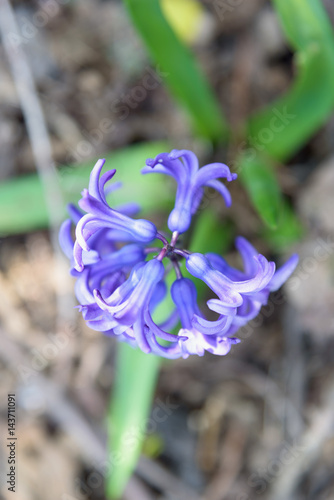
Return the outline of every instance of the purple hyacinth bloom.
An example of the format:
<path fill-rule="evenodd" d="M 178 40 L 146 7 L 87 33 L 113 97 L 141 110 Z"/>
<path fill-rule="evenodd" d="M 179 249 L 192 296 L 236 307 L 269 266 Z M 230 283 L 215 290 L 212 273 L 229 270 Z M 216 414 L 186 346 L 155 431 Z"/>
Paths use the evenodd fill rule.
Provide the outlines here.
<path fill-rule="evenodd" d="M 154 334 L 167 341 L 176 342 L 178 338 L 160 329 L 153 321 L 151 317 L 152 312 L 165 296 L 166 292 L 166 285 L 161 280 L 164 270 L 163 264 L 156 260 L 142 262 L 140 253 L 134 251 L 133 245 L 127 245 L 117 252 L 105 262 L 101 261 L 95 265 L 87 266 L 78 276 L 75 289 L 77 299 L 81 304 L 80 309 L 87 324 L 91 328 L 110 336 L 116 336 L 119 340 L 128 342 L 134 346 L 138 346 L 145 352 L 155 352 L 154 344 L 147 342 L 148 329 L 154 326 Z M 175 316 L 171 315 L 171 320 L 165 322 L 161 327 L 171 327 L 175 325 Z M 131 252 L 134 265 L 127 280 L 125 271 L 131 269 Z M 111 267 L 110 260 L 114 261 Z"/>
<path fill-rule="evenodd" d="M 158 172 L 173 176 L 178 182 L 175 206 L 169 217 L 168 224 L 173 233 L 170 241 L 156 230 L 155 224 L 143 219 L 133 219 L 140 209 L 133 202 L 113 209 L 106 202 L 107 193 L 119 188 L 120 182 L 106 187 L 106 183 L 114 177 L 115 169 L 100 175 L 105 161 L 99 159 L 91 174 L 88 189 L 83 191 L 79 206 L 84 212 L 72 205 L 69 206 L 70 220 L 65 221 L 60 229 L 59 241 L 64 252 L 71 261 L 71 274 L 76 278 L 75 291 L 83 317 L 89 327 L 140 349 L 146 353 L 153 353 L 170 359 L 185 358 L 193 354 L 201 356 L 207 351 L 216 355 L 225 355 L 239 340 L 233 336 L 244 325 L 258 314 L 262 306 L 266 304 L 271 291 L 277 290 L 289 277 L 297 265 L 298 258 L 295 254 L 275 273 L 275 263 L 270 262 L 243 238 L 237 238 L 236 245 L 243 259 L 244 271 L 232 267 L 219 255 L 211 253 L 191 253 L 178 247 L 178 235 L 187 229 L 203 195 L 203 186 L 217 188 L 229 206 L 231 200 L 227 188 L 216 179 L 223 177 L 230 181 L 236 177 L 225 165 L 216 163 L 198 169 L 198 162 L 195 154 L 185 150 L 174 150 L 170 154 L 164 153 L 148 161 L 143 173 Z M 183 277 L 179 263 L 180 258 L 186 258 L 186 267 L 191 275 L 202 280 L 216 296 L 207 301 L 208 307 L 217 314 L 216 319 L 208 320 L 198 307 L 196 286 L 191 279 Z M 159 304 L 167 298 L 166 275 L 173 266 L 177 279 L 171 284 L 170 293 L 175 306 L 163 323 L 157 323 L 155 312 Z M 164 244 L 162 248 L 145 246 L 156 238 Z M 74 242 L 72 236 L 72 224 L 76 226 Z M 164 266 L 163 259 L 170 260 L 170 266 Z M 174 329 L 178 323 L 180 327 L 178 334 Z"/>
<path fill-rule="evenodd" d="M 145 328 L 146 324 L 145 317 L 149 308 L 152 295 L 157 285 L 162 279 L 164 275 L 164 266 L 159 260 L 153 259 L 142 266 L 133 270 L 128 279 L 108 297 L 104 298 L 99 290 L 94 290 L 94 295 L 98 306 L 103 310 L 111 314 L 115 321 L 120 325 L 132 328 L 134 337 L 139 347 L 145 352 L 151 352 L 151 347 L 145 335 Z M 175 340 L 174 336 L 168 334 L 164 335 L 166 340 Z"/>
<path fill-rule="evenodd" d="M 173 150 L 169 153 L 161 153 L 154 159 L 148 159 L 146 163 L 147 166 L 142 169 L 142 174 L 153 173 L 162 173 L 173 177 L 177 183 L 177 188 L 175 206 L 170 215 L 168 221 L 168 227 L 173 232 L 183 233 L 188 230 L 191 222 L 191 217 L 196 211 L 201 201 L 204 192 L 203 189 L 206 186 L 216 189 L 223 197 L 227 206 L 231 206 L 231 197 L 227 187 L 216 179 L 221 178 L 226 178 L 228 182 L 237 178 L 237 174 L 232 174 L 227 166 L 221 163 L 213 163 L 205 166 L 199 169 L 199 164 L 196 156 L 193 152 L 186 150 Z"/>
<path fill-rule="evenodd" d="M 250 276 L 244 276 L 242 280 L 229 278 L 225 273 L 212 266 L 209 259 L 201 254 L 194 253 L 189 256 L 186 261 L 186 266 L 189 272 L 194 276 L 204 281 L 219 298 L 208 300 L 208 308 L 223 315 L 235 315 L 237 308 L 241 306 L 243 302 L 243 294 L 248 293 L 259 292 L 267 286 L 274 274 L 275 270 L 275 264 L 266 260 L 260 253 L 253 256 L 254 265 L 253 263 L 254 273 Z"/>
<path fill-rule="evenodd" d="M 257 316 L 262 306 L 266 305 L 271 292 L 277 291 L 293 273 L 298 263 L 299 258 L 297 254 L 293 254 L 274 274 L 273 273 L 268 282 L 268 275 L 266 281 L 262 282 L 262 287 L 242 294 L 243 302 L 241 306 L 237 308 L 236 314 L 233 318 L 229 333 L 234 334 L 243 326 Z M 206 254 L 206 256 L 211 265 L 219 272 L 225 275 L 228 279 L 238 281 L 250 279 L 255 276 L 257 271 L 256 260 L 259 255 L 256 249 L 244 238 L 238 237 L 235 243 L 237 248 L 241 255 L 243 261 L 244 271 L 233 268 L 220 256 L 212 253 Z M 215 310 L 216 299 L 208 300 L 208 306 L 213 310 L 217 311 L 217 307 Z"/>
<path fill-rule="evenodd" d="M 88 242 L 93 235 L 102 229 L 110 229 L 114 231 L 114 236 L 121 241 L 133 241 L 143 243 L 147 243 L 155 239 L 157 232 L 155 225 L 149 221 L 142 219 L 135 220 L 117 210 L 112 209 L 108 204 L 106 200 L 105 185 L 114 175 L 116 171 L 112 170 L 105 173 L 101 176 L 101 171 L 106 160 L 99 160 L 94 167 L 90 176 L 89 188 L 84 190 L 79 205 L 81 209 L 87 212 L 78 222 L 76 226 L 76 241 L 74 251 L 75 267 L 78 271 L 82 271 L 84 264 L 82 257 L 82 251 L 90 252 L 91 248 Z"/>
<path fill-rule="evenodd" d="M 115 245 L 115 241 L 123 241 L 123 233 L 110 229 L 104 228 L 97 232 L 91 237 L 89 242 L 90 246 L 88 251 L 82 249 L 77 241 L 73 241 L 71 229 L 73 222 L 76 226 L 80 220 L 85 215 L 73 205 L 68 205 L 68 209 L 71 219 L 65 220 L 61 226 L 59 233 L 59 243 L 64 253 L 71 261 L 71 273 L 76 276 L 77 271 L 81 271 L 85 265 L 89 265 L 99 261 L 103 255 L 108 254 L 116 249 Z M 139 211 L 139 207 L 135 204 L 129 203 L 116 208 L 122 213 L 133 215 Z M 77 265 L 79 261 L 80 266 Z"/>
<path fill-rule="evenodd" d="M 178 309 L 181 321 L 182 328 L 179 332 L 187 338 L 178 341 L 181 349 L 182 357 L 186 358 L 193 353 L 203 357 L 205 351 L 218 355 L 225 355 L 231 350 L 231 345 L 239 342 L 239 340 L 234 338 L 230 338 L 226 336 L 230 322 L 226 320 L 224 326 L 222 325 L 218 334 L 214 335 L 207 335 L 197 329 L 193 324 L 193 320 L 194 316 L 198 317 L 202 316 L 197 304 L 197 291 L 193 282 L 190 279 L 182 278 L 175 281 L 172 286 L 171 291 L 172 298 Z"/>

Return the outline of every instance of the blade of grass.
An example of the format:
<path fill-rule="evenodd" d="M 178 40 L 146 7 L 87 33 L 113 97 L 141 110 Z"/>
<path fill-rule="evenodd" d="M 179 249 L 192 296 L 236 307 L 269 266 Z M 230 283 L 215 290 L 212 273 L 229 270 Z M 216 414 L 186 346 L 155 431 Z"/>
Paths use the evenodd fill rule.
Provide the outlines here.
<path fill-rule="evenodd" d="M 134 24 L 143 39 L 152 58 L 163 72 L 163 76 L 172 93 L 176 97 L 186 110 L 191 119 L 196 132 L 204 137 L 216 141 L 222 141 L 227 135 L 227 128 L 222 115 L 219 104 L 216 100 L 206 80 L 196 64 L 192 54 L 176 35 L 164 16 L 160 6 L 159 0 L 123 0 L 126 6 Z"/>

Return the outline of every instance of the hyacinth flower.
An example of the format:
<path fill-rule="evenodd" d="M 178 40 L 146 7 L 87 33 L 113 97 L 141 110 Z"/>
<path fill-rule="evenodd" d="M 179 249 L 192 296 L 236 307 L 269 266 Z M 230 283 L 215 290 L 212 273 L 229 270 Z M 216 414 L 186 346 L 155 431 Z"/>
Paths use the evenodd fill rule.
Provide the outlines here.
<path fill-rule="evenodd" d="M 173 300 L 177 307 L 180 316 L 182 329 L 180 331 L 187 339 L 179 341 L 182 355 L 185 358 L 192 354 L 203 356 L 205 351 L 221 355 L 225 355 L 230 351 L 232 344 L 237 344 L 239 340 L 229 336 L 229 329 L 231 322 L 232 316 L 226 315 L 220 325 L 219 332 L 219 336 L 213 335 L 209 333 L 204 333 L 198 329 L 193 325 L 194 317 L 203 318 L 197 304 L 197 291 L 193 282 L 187 278 L 181 278 L 172 284 L 171 293 Z"/>
<path fill-rule="evenodd" d="M 75 290 L 83 317 L 90 328 L 139 348 L 146 353 L 151 353 L 172 359 L 194 355 L 204 356 L 205 350 L 216 355 L 226 355 L 234 344 L 240 343 L 236 336 L 239 328 L 255 317 L 267 302 L 270 292 L 278 289 L 289 277 L 297 265 L 298 258 L 295 254 L 276 272 L 274 261 L 270 262 L 243 238 L 237 238 L 236 245 L 243 259 L 244 270 L 234 269 L 218 254 L 208 253 L 204 255 L 179 248 L 178 237 L 189 228 L 192 216 L 200 205 L 204 186 L 213 187 L 222 195 L 227 206 L 231 204 L 231 197 L 225 185 L 217 179 L 224 178 L 229 182 L 237 178 L 226 165 L 215 163 L 199 168 L 195 154 L 185 150 L 175 150 L 148 160 L 142 173 L 157 172 L 174 177 L 177 182 L 177 188 L 175 205 L 168 219 L 168 227 L 172 233 L 170 242 L 150 221 L 132 218 L 138 213 L 138 207 L 134 203 L 111 209 L 107 202 L 107 193 L 118 188 L 120 183 L 105 185 L 115 176 L 115 169 L 102 174 L 104 160 L 99 160 L 92 171 L 88 189 L 83 191 L 79 205 L 82 211 L 70 206 L 71 221 L 65 221 L 60 232 L 60 243 L 66 255 L 72 260 L 71 272 L 77 279 Z M 202 280 L 216 297 L 207 300 L 207 307 L 219 317 L 208 319 L 198 306 L 196 286 L 192 280 L 182 275 L 180 262 L 183 258 L 189 274 Z M 169 290 L 175 307 L 162 324 L 155 321 L 155 310 L 167 295 L 166 279 L 170 266 L 175 270 L 175 280 Z M 74 242 L 71 233 L 71 223 L 76 225 Z M 160 242 L 160 247 L 154 246 L 153 240 Z"/>
<path fill-rule="evenodd" d="M 295 254 L 279 269 L 271 276 L 266 286 L 262 282 L 260 290 L 248 291 L 242 294 L 243 298 L 243 304 L 237 309 L 237 313 L 233 319 L 230 331 L 231 334 L 235 333 L 243 326 L 250 321 L 255 318 L 260 311 L 261 307 L 267 304 L 270 292 L 275 292 L 282 286 L 292 273 L 298 264 L 298 255 Z M 232 268 L 221 256 L 211 253 L 205 255 L 212 266 L 231 280 L 245 280 L 252 277 L 256 274 L 256 265 L 257 251 L 245 238 L 239 237 L 236 240 L 235 245 L 239 252 L 243 261 L 244 271 Z M 215 298 L 207 303 L 211 309 L 217 311 L 215 308 Z"/>
<path fill-rule="evenodd" d="M 112 170 L 100 175 L 105 162 L 105 160 L 99 160 L 93 169 L 90 178 L 89 187 L 82 192 L 82 197 L 79 203 L 80 208 L 87 213 L 78 222 L 76 226 L 76 237 L 74 258 L 76 263 L 75 268 L 79 271 L 83 270 L 84 266 L 82 258 L 82 251 L 88 252 L 90 249 L 88 242 L 91 236 L 103 229 L 113 229 L 114 237 L 122 241 L 135 241 L 143 243 L 147 243 L 151 241 L 155 238 L 157 231 L 153 223 L 143 219 L 135 220 L 120 211 L 110 208 L 106 200 L 105 184 L 113 178 L 117 170 Z"/>
<path fill-rule="evenodd" d="M 230 172 L 229 168 L 225 164 L 219 163 L 213 163 L 205 166 L 199 169 L 199 163 L 196 156 L 193 152 L 186 150 L 173 150 L 169 153 L 161 153 L 154 159 L 149 159 L 145 162 L 147 166 L 142 170 L 142 174 L 155 173 L 161 173 L 173 177 L 177 183 L 177 188 L 175 206 L 168 219 L 168 228 L 173 232 L 183 233 L 189 229 L 191 222 L 191 217 L 196 211 L 201 201 L 204 192 L 203 188 L 206 186 L 216 189 L 222 196 L 227 206 L 231 206 L 231 197 L 227 187 L 216 179 L 221 178 L 226 178 L 228 182 L 236 179 L 237 175 Z"/>

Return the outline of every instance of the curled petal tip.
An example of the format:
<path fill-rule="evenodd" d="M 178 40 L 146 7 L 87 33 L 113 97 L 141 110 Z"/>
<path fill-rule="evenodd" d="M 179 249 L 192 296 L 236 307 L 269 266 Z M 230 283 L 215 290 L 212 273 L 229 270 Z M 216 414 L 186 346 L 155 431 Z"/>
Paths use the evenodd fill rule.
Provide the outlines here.
<path fill-rule="evenodd" d="M 152 158 L 150 158 L 146 160 L 146 165 L 152 168 L 156 165 L 156 160 Z"/>
<path fill-rule="evenodd" d="M 179 157 L 180 156 L 179 151 L 180 150 L 175 149 L 173 150 L 168 154 L 168 158 L 171 160 L 173 160 Z"/>

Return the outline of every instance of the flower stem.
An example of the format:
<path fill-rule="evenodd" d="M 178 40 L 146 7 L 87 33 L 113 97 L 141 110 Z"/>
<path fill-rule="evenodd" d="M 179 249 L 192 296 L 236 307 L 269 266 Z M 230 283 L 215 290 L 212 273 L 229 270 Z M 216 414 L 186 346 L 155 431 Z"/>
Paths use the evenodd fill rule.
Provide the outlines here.
<path fill-rule="evenodd" d="M 176 254 L 180 255 L 185 258 L 186 258 L 192 253 L 185 250 L 178 249 L 174 249 L 173 252 Z"/>
<path fill-rule="evenodd" d="M 178 263 L 175 259 L 171 259 L 171 261 L 173 265 L 177 279 L 181 279 L 182 277 L 182 275 L 179 264 Z"/>
<path fill-rule="evenodd" d="M 167 239 L 160 233 L 158 232 L 156 236 L 157 238 L 157 239 L 161 240 L 164 244 L 164 245 L 168 245 L 169 244 Z"/>
<path fill-rule="evenodd" d="M 174 231 L 172 235 L 172 237 L 170 245 L 173 247 L 175 247 L 177 240 L 177 239 L 179 235 L 178 231 Z"/>
<path fill-rule="evenodd" d="M 168 248 L 166 247 L 164 247 L 160 252 L 158 256 L 155 258 L 161 262 L 166 255 L 168 251 Z"/>
<path fill-rule="evenodd" d="M 144 249 L 144 252 L 146 255 L 150 253 L 159 252 L 161 249 L 157 247 L 148 247 Z"/>

